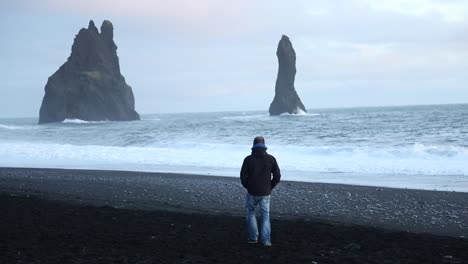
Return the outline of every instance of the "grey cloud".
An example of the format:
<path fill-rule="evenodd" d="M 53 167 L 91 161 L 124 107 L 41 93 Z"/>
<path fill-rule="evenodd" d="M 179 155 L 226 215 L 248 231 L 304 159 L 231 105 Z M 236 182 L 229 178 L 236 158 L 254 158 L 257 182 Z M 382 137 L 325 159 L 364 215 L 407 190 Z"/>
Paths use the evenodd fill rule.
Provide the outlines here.
<path fill-rule="evenodd" d="M 207 111 L 267 109 L 273 95 L 277 68 L 276 47 L 282 33 L 290 36 L 297 54 L 298 69 L 296 87 L 305 105 L 311 107 L 388 104 L 433 103 L 440 97 L 439 103 L 468 101 L 466 70 L 468 66 L 468 25 L 464 23 L 449 23 L 438 15 L 414 16 L 373 9 L 356 1 L 271 1 L 262 0 L 253 2 L 249 10 L 238 18 L 241 22 L 236 28 L 225 23 L 223 32 L 189 28 L 156 18 L 102 17 L 92 17 L 97 23 L 105 18 L 114 21 L 115 36 L 123 74 L 135 93 L 137 110 L 143 113 L 177 111 Z M 10 115 L 13 110 L 18 114 L 36 116 L 46 80 L 68 57 L 74 35 L 82 27 L 86 26 L 90 17 L 81 15 L 69 16 L 32 14 L 17 8 L 12 11 L 1 10 L 9 15 L 0 17 L 2 34 L 12 41 L 0 43 L 0 58 L 7 58 L 0 63 L 0 71 L 6 72 L 6 80 L 0 90 L 0 116 Z M 11 103 L 24 101 L 21 96 L 26 93 L 33 95 L 26 100 L 28 104 Z M 27 76 L 28 83 L 20 82 L 21 76 Z M 374 99 L 377 93 L 383 94 L 386 98 Z M 11 10 L 11 6 L 2 2 L 0 6 Z M 177 110 L 169 107 L 174 104 L 178 105 Z M 36 39 L 32 47 L 29 39 Z"/>

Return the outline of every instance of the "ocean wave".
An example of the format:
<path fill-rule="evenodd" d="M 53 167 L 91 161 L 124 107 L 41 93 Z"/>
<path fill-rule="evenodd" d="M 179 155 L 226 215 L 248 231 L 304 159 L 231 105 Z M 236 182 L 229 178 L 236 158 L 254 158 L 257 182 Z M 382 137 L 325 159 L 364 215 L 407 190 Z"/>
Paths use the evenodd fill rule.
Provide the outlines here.
<path fill-rule="evenodd" d="M 468 186 L 468 162 L 467 125 L 461 121 L 468 111 L 466 106 L 434 108 L 386 108 L 318 110 L 298 115 L 269 116 L 267 111 L 164 114 L 144 114 L 142 122 L 124 122 L 67 120 L 63 123 L 37 126 L 37 118 L 5 119 L 0 120 L 0 166 L 84 168 L 158 171 L 166 171 L 237 176 L 244 157 L 250 153 L 250 142 L 255 135 L 264 135 L 267 139 L 268 151 L 276 157 L 286 179 L 361 184 L 372 183 L 379 184 L 390 179 L 399 186 L 410 187 L 399 183 L 412 179 L 423 185 L 437 178 L 439 186 L 445 185 L 445 181 Z"/>
<path fill-rule="evenodd" d="M 37 164 L 44 167 L 60 164 L 64 166 L 103 166 L 107 168 L 112 168 L 119 164 L 134 168 L 154 168 L 157 172 L 158 168 L 171 168 L 175 169 L 189 167 L 196 172 L 202 168 L 210 168 L 217 171 L 222 170 L 238 170 L 244 157 L 250 153 L 250 145 L 194 143 L 178 143 L 156 144 L 150 147 L 142 147 L 130 146 L 126 147 L 108 146 L 83 146 L 63 144 L 28 143 L 21 142 L 11 143 L 0 143 L 0 166 L 14 166 L 18 164 Z M 421 175 L 468 175 L 468 149 L 464 147 L 426 145 L 420 144 L 405 147 L 393 148 L 371 148 L 338 146 L 318 146 L 312 147 L 280 145 L 269 145 L 269 152 L 277 157 L 282 169 L 286 171 L 300 171 L 312 173 L 358 173 Z"/>
<path fill-rule="evenodd" d="M 223 117 L 220 119 L 227 120 L 235 120 L 242 121 L 247 120 L 264 119 L 269 118 L 269 115 L 265 114 L 255 114 L 253 115 L 245 115 L 227 116 Z"/>
<path fill-rule="evenodd" d="M 296 116 L 300 117 L 302 116 L 307 117 L 320 116 L 320 114 L 318 113 L 309 113 L 305 112 L 300 109 L 299 110 L 298 108 L 297 113 L 293 114 L 287 113 L 283 113 L 279 115 L 282 116 Z"/>
<path fill-rule="evenodd" d="M 0 124 L 0 129 L 11 130 L 25 130 L 38 128 L 36 126 L 32 126 L 30 125 L 24 126 L 10 125 Z"/>
<path fill-rule="evenodd" d="M 142 121 L 159 121 L 162 119 L 158 118 L 153 118 L 147 117 L 149 118 L 141 118 Z"/>
<path fill-rule="evenodd" d="M 239 121 L 250 120 L 263 120 L 270 119 L 273 117 L 268 114 L 254 114 L 252 115 L 246 115 L 226 116 L 221 118 L 221 119 L 226 120 L 235 120 Z M 295 114 L 283 113 L 279 116 L 296 117 L 311 117 L 320 116 L 320 114 L 318 113 L 307 113 L 301 110 L 302 111 Z"/>
<path fill-rule="evenodd" d="M 108 123 L 113 122 L 108 120 L 102 121 L 87 121 L 79 119 L 66 119 L 61 123 L 70 124 L 97 124 Z"/>

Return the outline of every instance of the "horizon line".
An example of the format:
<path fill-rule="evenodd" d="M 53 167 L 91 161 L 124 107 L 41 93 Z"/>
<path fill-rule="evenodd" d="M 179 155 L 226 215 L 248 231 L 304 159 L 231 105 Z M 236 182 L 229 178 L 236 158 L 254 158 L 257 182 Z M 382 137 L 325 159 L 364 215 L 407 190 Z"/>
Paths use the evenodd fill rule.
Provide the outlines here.
<path fill-rule="evenodd" d="M 306 108 L 307 111 L 312 110 L 321 110 L 344 109 L 348 109 L 371 108 L 381 108 L 404 107 L 413 107 L 436 106 L 440 106 L 463 105 L 468 105 L 468 101 L 463 103 L 441 103 L 419 104 L 405 104 L 397 105 L 399 104 L 393 105 L 376 105 L 354 106 L 348 106 L 328 107 L 324 107 Z M 268 112 L 268 109 L 261 109 L 263 110 L 255 109 L 249 109 L 247 110 L 231 110 L 209 111 L 197 111 L 189 112 L 185 111 L 179 112 L 155 112 L 151 113 L 143 112 L 137 112 L 141 115 L 167 114 L 192 114 L 215 113 L 240 112 Z M 37 116 L 18 116 L 14 117 L 10 116 L 0 116 L 0 119 L 19 118 L 40 118 Z"/>

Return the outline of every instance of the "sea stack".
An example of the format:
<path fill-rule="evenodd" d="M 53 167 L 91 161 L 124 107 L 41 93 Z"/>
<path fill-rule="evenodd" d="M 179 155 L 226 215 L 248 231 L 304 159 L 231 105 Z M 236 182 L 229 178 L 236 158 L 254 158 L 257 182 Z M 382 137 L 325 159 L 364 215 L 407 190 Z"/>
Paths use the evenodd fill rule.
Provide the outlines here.
<path fill-rule="evenodd" d="M 135 110 L 134 96 L 131 87 L 125 83 L 125 79 L 120 72 L 119 59 L 117 55 L 117 47 L 113 40 L 113 24 L 106 20 L 102 23 L 100 34 L 92 19 L 87 29 L 83 27 L 75 37 L 71 53 L 66 62 L 49 78 L 45 88 L 45 93 L 40 110 L 39 123 L 61 122 L 66 119 L 79 119 L 89 121 L 99 121 L 104 120 L 119 121 L 140 120 L 139 114 Z"/>
<path fill-rule="evenodd" d="M 294 84 L 296 72 L 296 55 L 289 38 L 283 34 L 278 46 L 276 54 L 277 54 L 279 66 L 275 89 L 275 96 L 270 106 L 269 111 L 270 115 L 279 115 L 283 113 L 295 114 L 303 112 L 306 112 L 305 108 L 298 95 L 295 89 Z"/>

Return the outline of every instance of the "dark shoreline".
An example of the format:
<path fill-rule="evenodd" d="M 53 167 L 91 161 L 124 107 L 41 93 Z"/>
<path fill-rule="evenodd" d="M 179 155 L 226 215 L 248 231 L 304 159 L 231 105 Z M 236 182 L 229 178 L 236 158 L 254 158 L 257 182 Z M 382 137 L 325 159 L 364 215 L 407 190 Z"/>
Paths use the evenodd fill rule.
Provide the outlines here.
<path fill-rule="evenodd" d="M 116 171 L 12 168 L 0 168 L 0 192 L 35 195 L 49 199 L 66 201 L 83 205 L 110 206 L 117 208 L 176 211 L 181 212 L 198 212 L 204 214 L 218 214 L 244 216 L 244 198 L 245 192 L 237 178 L 180 174 Z M 282 181 L 272 194 L 272 218 L 285 219 L 301 219 L 318 220 L 331 223 L 352 224 L 362 225 L 401 231 L 422 232 L 459 237 L 468 237 L 468 193 L 387 188 L 332 184 Z"/>
<path fill-rule="evenodd" d="M 244 218 L 239 216 L 229 216 L 218 214 L 206 214 L 157 210 L 118 209 L 107 206 L 100 207 L 79 205 L 60 201 L 53 201 L 32 196 L 22 196 L 0 194 L 0 207 L 4 213 L 0 215 L 0 263 L 158 263 L 468 263 L 468 239 L 403 232 L 391 232 L 386 230 L 364 226 L 332 224 L 298 219 L 272 219 L 274 247 L 266 248 L 258 244 L 254 245 L 246 243 Z"/>
<path fill-rule="evenodd" d="M 0 253 L 0 263 L 255 263 L 391 263 L 468 263 L 467 215 L 468 193 L 426 191 L 313 183 L 281 182 L 272 197 L 272 249 L 246 243 L 246 235 L 243 204 L 243 191 L 238 179 L 226 177 L 111 171 L 0 168 Z"/>

